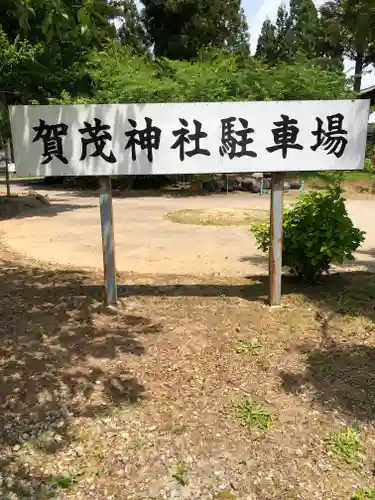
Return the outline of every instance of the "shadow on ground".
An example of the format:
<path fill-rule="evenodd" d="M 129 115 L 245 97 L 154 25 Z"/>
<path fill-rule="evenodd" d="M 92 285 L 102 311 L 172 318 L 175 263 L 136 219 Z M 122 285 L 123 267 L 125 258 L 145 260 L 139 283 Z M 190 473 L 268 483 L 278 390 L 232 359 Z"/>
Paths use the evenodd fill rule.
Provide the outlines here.
<path fill-rule="evenodd" d="M 117 185 L 113 179 L 112 184 L 112 194 L 114 198 L 153 197 L 151 198 L 163 197 L 184 198 L 202 196 L 220 195 L 224 193 L 218 191 L 214 192 L 210 192 L 200 187 L 185 187 L 177 186 L 154 188 L 143 188 L 135 189 Z M 52 191 L 62 191 L 80 197 L 99 197 L 99 189 L 98 178 L 95 178 L 95 182 L 88 182 L 72 184 L 72 183 L 57 182 L 49 183 L 43 179 L 15 179 L 10 181 L 11 191 L 13 186 L 21 186 L 28 190 L 32 190 L 45 192 Z M 2 186 L 4 190 L 6 185 L 4 180 L 0 180 L 0 187 Z"/>
<path fill-rule="evenodd" d="M 5 477 L 17 461 L 17 454 L 12 452 L 32 440 L 46 452 L 54 452 L 68 443 L 71 438 L 68 420 L 75 416 L 85 416 L 94 417 L 117 407 L 135 403 L 144 397 L 145 386 L 122 366 L 112 373 L 108 368 L 108 360 L 114 360 L 124 353 L 141 357 L 145 350 L 138 336 L 158 332 L 161 327 L 152 323 L 148 317 L 134 314 L 123 314 L 119 317 L 101 306 L 101 287 L 92 288 L 86 285 L 88 277 L 85 273 L 63 270 L 50 271 L 34 267 L 13 266 L 6 262 L 1 262 L 0 275 L 0 295 L 1 313 L 0 334 L 0 468 Z M 21 485 L 32 479 L 38 483 L 37 472 L 30 479 L 30 473 L 18 464 L 16 477 L 5 493 L 22 493 Z M 58 441 L 48 438 L 48 433 L 57 431 L 60 437 Z M 41 498 L 35 490 L 36 498 Z"/>
<path fill-rule="evenodd" d="M 303 286 L 290 276 L 283 277 L 283 299 L 285 307 L 297 297 L 308 301 L 304 304 L 298 300 L 299 307 L 312 307 L 312 311 L 316 311 L 316 328 L 321 330 L 322 345 L 318 347 L 302 345 L 301 350 L 306 360 L 306 370 L 302 373 L 280 373 L 283 387 L 286 391 L 299 393 L 307 384 L 313 389 L 316 401 L 324 408 L 344 413 L 354 420 L 375 421 L 375 395 L 373 389 L 375 382 L 375 348 L 367 345 L 338 345 L 330 339 L 330 321 L 335 317 L 347 317 L 363 319 L 369 324 L 369 335 L 373 335 L 375 323 L 375 275 L 371 272 L 347 272 L 324 277 L 320 285 L 312 286 Z M 123 285 L 119 287 L 120 296 L 215 297 L 236 297 L 251 301 L 260 301 L 267 304 L 268 278 L 260 276 L 248 276 L 248 285 L 194 284 L 145 285 Z M 303 341 L 303 331 L 301 331 L 301 344 Z"/>
<path fill-rule="evenodd" d="M 360 267 L 365 268 L 370 271 L 375 270 L 375 248 L 371 248 L 367 249 L 358 249 L 355 253 L 358 257 L 353 261 L 349 261 L 345 262 L 344 266 L 349 269 L 352 268 L 354 269 Z M 261 255 L 254 255 L 244 256 L 239 259 L 240 262 L 248 262 L 254 265 L 268 265 L 268 256 L 265 254 Z M 362 260 L 360 256 L 366 256 L 368 260 Z"/>
<path fill-rule="evenodd" d="M 284 299 L 290 296 L 299 295 L 313 302 L 324 311 L 345 315 L 350 314 L 354 316 L 363 316 L 375 321 L 374 301 L 375 297 L 375 274 L 369 270 L 338 273 L 324 276 L 318 285 L 303 285 L 294 276 L 284 275 L 282 279 L 282 294 Z M 228 277 L 228 284 L 207 283 L 187 284 L 179 283 L 177 278 L 172 284 L 171 280 L 175 278 L 168 277 L 168 284 L 153 285 L 149 284 L 140 284 L 118 285 L 119 297 L 139 296 L 192 297 L 236 297 L 251 301 L 260 301 L 266 304 L 268 299 L 268 287 L 269 283 L 268 276 L 253 275 L 247 277 L 239 284 L 236 280 L 231 284 Z M 98 293 L 94 290 L 88 293 Z"/>
<path fill-rule="evenodd" d="M 46 217 L 48 218 L 53 217 L 61 213 L 68 212 L 79 209 L 92 208 L 96 205 L 90 204 L 81 205 L 83 204 L 63 203 L 54 201 L 51 205 L 47 206 L 40 204 L 40 207 L 36 208 L 28 205 L 23 196 L 13 196 L 9 198 L 0 196 L 0 221 L 15 218 L 21 219 L 26 218 L 31 218 L 35 216 L 40 217 Z"/>
<path fill-rule="evenodd" d="M 260 196 L 257 194 L 239 189 L 226 191 L 225 189 L 210 190 L 202 188 L 200 183 L 193 184 L 185 183 L 178 183 L 170 185 L 160 185 L 160 187 L 155 186 L 155 181 L 148 186 L 127 187 L 123 180 L 119 182 L 112 178 L 112 194 L 113 198 L 158 198 L 162 197 L 179 198 L 204 197 L 213 196 L 225 196 L 229 194 Z M 10 187 L 12 193 L 12 186 L 18 187 L 23 187 L 25 191 L 32 190 L 44 192 L 54 192 L 59 191 L 79 197 L 99 197 L 99 184 L 98 177 L 89 180 L 86 176 L 82 182 L 78 181 L 71 183 L 57 180 L 51 183 L 44 179 L 14 179 L 10 181 Z M 295 197 L 299 192 L 292 190 L 284 193 L 286 197 Z M 0 179 L 0 187 L 5 193 L 6 184 L 4 180 Z M 269 193 L 268 189 L 263 194 Z"/>
<path fill-rule="evenodd" d="M 314 390 L 316 401 L 326 409 L 339 411 L 357 420 L 368 422 L 375 420 L 375 394 L 373 389 L 375 382 L 375 348 L 363 345 L 338 345 L 334 344 L 318 349 L 308 350 L 307 345 L 301 348 L 302 352 L 307 355 L 305 372 L 299 374 L 281 372 L 282 386 L 286 392 L 299 393 L 304 387 L 309 386 Z"/>

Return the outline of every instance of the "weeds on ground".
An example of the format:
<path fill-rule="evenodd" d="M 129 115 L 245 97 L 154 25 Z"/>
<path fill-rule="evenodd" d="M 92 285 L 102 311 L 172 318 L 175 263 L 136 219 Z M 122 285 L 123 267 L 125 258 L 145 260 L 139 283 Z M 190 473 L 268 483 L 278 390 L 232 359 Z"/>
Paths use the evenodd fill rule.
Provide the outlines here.
<path fill-rule="evenodd" d="M 235 500 L 236 498 L 234 494 L 230 491 L 224 491 L 217 493 L 214 498 L 216 500 Z"/>
<path fill-rule="evenodd" d="M 52 480 L 52 484 L 56 489 L 58 491 L 62 490 L 69 489 L 75 485 L 78 481 L 79 477 L 83 475 L 83 472 L 82 474 L 72 473 L 74 474 L 67 473 L 69 474 L 61 475 L 56 477 Z"/>
<path fill-rule="evenodd" d="M 172 475 L 173 479 L 175 479 L 179 485 L 184 486 L 187 484 L 186 474 L 186 470 L 185 466 L 183 462 L 182 462 L 177 465 L 177 466 L 174 473 Z"/>
<path fill-rule="evenodd" d="M 348 426 L 347 428 L 333 433 L 328 437 L 328 443 L 331 454 L 341 459 L 353 468 L 357 468 L 361 465 L 359 457 L 359 453 L 362 446 L 358 430 Z"/>
<path fill-rule="evenodd" d="M 255 337 L 248 340 L 244 339 L 239 341 L 236 348 L 236 352 L 239 354 L 248 354 L 257 355 L 258 351 L 261 347 L 260 340 Z"/>
<path fill-rule="evenodd" d="M 232 405 L 235 416 L 248 428 L 256 428 L 266 430 L 270 429 L 272 421 L 272 411 L 265 408 L 260 404 L 255 406 L 251 399 L 245 399 L 247 400 L 232 403 Z"/>
<path fill-rule="evenodd" d="M 176 424 L 171 427 L 171 433 L 177 436 L 181 436 L 182 435 L 186 432 L 187 428 L 187 426 L 183 424 Z"/>
<path fill-rule="evenodd" d="M 362 489 L 358 491 L 355 495 L 351 497 L 351 500 L 375 500 L 375 489 L 373 488 L 369 488 L 371 489 Z"/>
<path fill-rule="evenodd" d="M 75 471 L 62 475 L 54 477 L 51 482 L 54 487 L 58 491 L 69 489 L 79 482 L 82 477 L 90 474 L 94 476 L 98 475 L 104 471 L 104 469 L 93 467 L 95 468 L 91 468 L 83 467 Z"/>

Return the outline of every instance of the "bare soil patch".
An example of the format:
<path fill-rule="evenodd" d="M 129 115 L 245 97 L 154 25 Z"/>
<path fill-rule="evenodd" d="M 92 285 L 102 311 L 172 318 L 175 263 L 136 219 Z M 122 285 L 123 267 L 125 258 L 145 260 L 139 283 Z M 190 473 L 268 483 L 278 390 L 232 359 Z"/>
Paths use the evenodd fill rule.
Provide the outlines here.
<path fill-rule="evenodd" d="M 375 456 L 374 424 L 375 416 L 375 332 L 374 313 L 375 279 L 372 273 L 351 273 L 328 277 L 320 288 L 302 287 L 285 279 L 283 308 L 270 311 L 265 304 L 267 281 L 262 277 L 236 279 L 120 274 L 120 303 L 116 312 L 102 307 L 101 275 L 22 261 L 4 249 L 1 255 L 0 392 L 1 466 L 0 497 L 16 499 L 112 499 L 125 500 L 186 498 L 192 500 L 350 499 L 354 492 L 372 485 Z M 332 436 L 351 435 L 346 428 L 355 428 L 359 440 L 355 466 L 341 457 Z"/>
<path fill-rule="evenodd" d="M 167 219 L 173 222 L 185 224 L 204 225 L 231 226 L 236 226 L 249 225 L 256 222 L 258 223 L 266 221 L 268 217 L 268 212 L 264 210 L 248 210 L 240 209 L 218 208 L 214 208 L 210 209 L 185 209 L 171 212 L 166 215 Z"/>

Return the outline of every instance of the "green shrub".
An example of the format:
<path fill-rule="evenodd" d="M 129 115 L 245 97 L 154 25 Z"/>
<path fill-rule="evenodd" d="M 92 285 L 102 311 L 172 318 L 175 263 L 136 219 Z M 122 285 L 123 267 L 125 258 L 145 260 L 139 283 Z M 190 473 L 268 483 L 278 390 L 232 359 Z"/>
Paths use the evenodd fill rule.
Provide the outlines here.
<path fill-rule="evenodd" d="M 373 164 L 371 159 L 367 158 L 365 159 L 364 168 L 365 172 L 367 172 L 371 174 L 374 174 L 375 172 L 375 168 L 374 164 Z"/>
<path fill-rule="evenodd" d="M 337 183 L 328 187 L 328 191 L 324 193 L 315 192 L 307 195 L 306 197 L 284 212 L 283 227 L 283 265 L 289 267 L 291 271 L 305 281 L 314 282 L 325 272 L 329 270 L 331 264 L 342 264 L 344 259 L 353 260 L 353 253 L 364 240 L 364 232 L 355 228 L 347 213 L 341 187 Z M 254 225 L 252 229 L 259 247 L 263 252 L 268 252 L 270 244 L 269 224 Z"/>

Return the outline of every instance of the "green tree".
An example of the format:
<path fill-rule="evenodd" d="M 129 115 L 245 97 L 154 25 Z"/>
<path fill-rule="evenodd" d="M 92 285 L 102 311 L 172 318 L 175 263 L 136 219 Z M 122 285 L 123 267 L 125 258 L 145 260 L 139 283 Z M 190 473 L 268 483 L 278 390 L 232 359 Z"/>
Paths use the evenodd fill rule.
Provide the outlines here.
<path fill-rule="evenodd" d="M 121 20 L 122 24 L 118 31 L 118 35 L 122 43 L 132 48 L 138 52 L 145 52 L 150 46 L 150 41 L 147 33 L 144 27 L 141 17 L 134 0 L 120 0 L 117 4 L 118 12 L 118 16 Z"/>
<path fill-rule="evenodd" d="M 144 55 L 140 55 L 118 42 L 111 42 L 105 50 L 96 51 L 91 55 L 89 71 L 94 84 L 95 94 L 90 98 L 90 102 L 115 103 L 179 102 L 194 102 L 260 100 L 327 99 L 343 98 L 353 96 L 348 91 L 344 75 L 333 71 L 323 70 L 311 62 L 284 63 L 271 67 L 254 58 L 248 58 L 245 62 L 234 55 L 213 51 L 192 62 L 167 60 L 160 61 Z M 75 101 L 65 96 L 62 102 L 71 103 Z"/>
<path fill-rule="evenodd" d="M 339 25 L 334 21 L 336 14 L 335 6 L 334 2 L 330 1 L 322 5 L 320 9 L 320 15 L 319 22 L 320 32 L 317 51 L 318 60 L 323 67 L 343 71 L 344 67 L 343 62 L 343 52 L 340 29 Z"/>
<path fill-rule="evenodd" d="M 26 102 L 34 96 L 38 91 L 37 85 L 39 68 L 36 62 L 40 48 L 32 46 L 29 42 L 17 40 L 11 43 L 0 25 L 0 144 L 3 144 L 5 138 L 9 137 L 10 132 L 9 130 L 8 111 L 7 106 L 15 102 L 21 103 Z"/>
<path fill-rule="evenodd" d="M 166 57 L 170 59 L 192 59 L 197 57 L 199 52 L 202 48 L 210 45 L 234 53 L 249 54 L 249 37 L 246 20 L 239 0 L 202 0 L 198 2 L 194 0 L 141 0 L 144 6 L 143 13 L 144 22 L 151 41 L 154 46 L 155 57 Z"/>
<path fill-rule="evenodd" d="M 100 48 L 108 39 L 116 36 L 115 27 L 110 22 L 116 13 L 115 8 L 106 0 L 63 0 L 30 0 L 26 2 L 19 2 L 15 0 L 2 0 L 0 7 L 0 18 L 3 22 L 2 29 L 11 45 L 23 40 L 35 49 L 34 66 L 29 68 L 30 72 L 21 101 L 14 91 L 15 102 L 28 102 L 31 98 L 42 102 L 48 97 L 64 89 L 79 93 L 88 91 L 90 82 L 85 69 L 85 62 L 91 50 L 96 47 Z M 24 79 L 26 75 L 22 74 L 20 79 Z M 25 10 L 27 14 L 23 15 Z"/>
<path fill-rule="evenodd" d="M 260 35 L 258 40 L 256 52 L 256 57 L 270 63 L 275 62 L 277 58 L 277 52 L 278 48 L 276 34 L 276 28 L 268 18 L 263 24 Z"/>
<path fill-rule="evenodd" d="M 339 44 L 345 56 L 355 62 L 354 91 L 360 91 L 363 72 L 369 65 L 375 64 L 375 7 L 374 2 L 367 0 L 333 0 L 323 5 L 321 12 L 334 44 Z"/>
<path fill-rule="evenodd" d="M 277 61 L 282 62 L 293 62 L 298 55 L 314 61 L 322 67 L 339 71 L 343 71 L 343 62 L 341 44 L 334 35 L 333 24 L 327 20 L 330 16 L 320 16 L 312 0 L 291 0 L 289 12 L 284 3 L 279 6 L 275 26 L 267 19 L 264 24 L 258 42 L 258 49 L 256 55 L 269 63 L 273 64 Z"/>
<path fill-rule="evenodd" d="M 287 9 L 285 5 L 282 3 L 278 9 L 276 23 L 277 61 L 292 61 L 295 55 L 293 47 L 293 40 L 292 21 Z"/>
<path fill-rule="evenodd" d="M 317 47 L 319 35 L 319 27 L 318 14 L 315 6 L 313 0 L 290 0 L 290 21 L 292 33 L 293 47 L 294 53 L 302 53 L 309 59 L 314 59 L 317 55 Z"/>
<path fill-rule="evenodd" d="M 41 33 L 50 40 L 54 38 L 60 38 L 64 32 L 78 29 L 82 34 L 86 33 L 86 37 L 90 36 L 95 41 L 107 38 L 108 34 L 114 33 L 114 29 L 108 21 L 116 15 L 116 10 L 112 2 L 107 0 L 29 0 L 2 0 L 0 7 L 0 18 L 5 32 L 13 38 L 21 31 L 29 39 L 41 38 Z"/>

